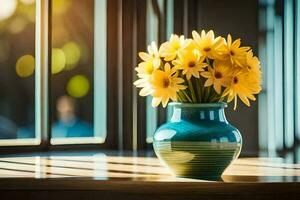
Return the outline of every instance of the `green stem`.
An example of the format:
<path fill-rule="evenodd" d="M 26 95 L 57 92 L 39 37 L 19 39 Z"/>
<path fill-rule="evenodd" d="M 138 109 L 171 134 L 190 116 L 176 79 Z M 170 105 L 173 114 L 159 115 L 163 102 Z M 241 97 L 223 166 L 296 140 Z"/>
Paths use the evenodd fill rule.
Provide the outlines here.
<path fill-rule="evenodd" d="M 197 100 L 193 86 L 191 80 L 188 80 L 188 86 L 191 93 L 192 99 L 195 104 L 197 101 Z"/>
<path fill-rule="evenodd" d="M 211 86 L 207 87 L 206 88 L 206 92 L 205 99 L 205 103 L 208 103 L 209 101 L 211 90 Z"/>
<path fill-rule="evenodd" d="M 183 95 L 181 91 L 180 91 L 178 92 L 177 93 L 178 98 L 179 96 L 180 102 L 186 102 L 187 100 L 184 95 Z"/>
<path fill-rule="evenodd" d="M 182 99 L 180 95 L 179 96 L 179 92 L 177 92 L 177 101 L 182 102 Z"/>
<path fill-rule="evenodd" d="M 193 103 L 192 99 L 189 97 L 185 91 L 182 91 L 182 95 L 183 93 L 184 95 L 190 103 Z"/>
<path fill-rule="evenodd" d="M 220 99 L 220 95 L 216 93 L 211 97 L 210 102 L 213 102 Z"/>
<path fill-rule="evenodd" d="M 197 96 L 196 94 L 197 102 L 200 103 L 201 103 L 201 91 L 199 83 L 198 84 L 197 79 L 194 79 L 193 82 L 195 86 L 196 84 L 196 92 Z"/>
<path fill-rule="evenodd" d="M 210 94 L 208 100 L 208 102 L 212 102 L 215 97 L 217 94 L 214 89 L 211 89 Z"/>
<path fill-rule="evenodd" d="M 203 102 L 203 98 L 202 100 L 203 96 L 203 92 L 202 87 L 203 87 L 201 79 L 201 76 L 199 79 L 198 92 L 200 104 L 201 103 Z"/>
<path fill-rule="evenodd" d="M 219 100 L 219 102 L 223 102 L 224 101 L 224 97 L 221 96 Z"/>
<path fill-rule="evenodd" d="M 211 66 L 210 60 L 206 57 L 205 59 L 207 64 L 210 66 Z"/>

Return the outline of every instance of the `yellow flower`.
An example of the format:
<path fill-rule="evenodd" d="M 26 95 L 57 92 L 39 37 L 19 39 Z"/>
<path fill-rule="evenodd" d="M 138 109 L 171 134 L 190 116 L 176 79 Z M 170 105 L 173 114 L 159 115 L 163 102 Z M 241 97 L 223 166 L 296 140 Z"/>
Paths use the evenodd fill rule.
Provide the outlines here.
<path fill-rule="evenodd" d="M 159 52 L 164 59 L 166 61 L 170 61 L 174 60 L 177 56 L 179 50 L 185 46 L 186 41 L 183 35 L 182 35 L 179 37 L 178 35 L 172 34 L 169 40 L 161 45 L 159 49 Z"/>
<path fill-rule="evenodd" d="M 139 93 L 140 96 L 146 96 L 152 93 L 153 90 L 151 84 L 149 83 L 151 76 L 155 70 L 156 70 L 160 67 L 161 63 L 161 61 L 159 53 L 156 45 L 153 41 L 148 47 L 148 53 L 142 52 L 139 53 L 140 58 L 143 60 L 135 69 L 137 71 L 137 75 L 140 79 L 134 82 L 134 85 L 139 88 L 142 88 Z"/>
<path fill-rule="evenodd" d="M 150 74 L 152 73 L 154 69 L 158 69 L 160 67 L 161 63 L 160 55 L 157 47 L 154 41 L 153 43 L 152 41 L 151 45 L 148 46 L 148 53 L 144 52 L 140 52 L 139 55 L 139 57 L 144 61 L 140 63 L 136 69 L 136 71 L 138 72 L 138 76 L 140 74 Z"/>
<path fill-rule="evenodd" d="M 237 97 L 239 97 L 243 103 L 247 105 L 247 106 L 251 106 L 250 105 L 249 99 L 254 101 L 255 100 L 254 94 L 258 94 L 261 90 L 260 82 L 259 82 L 255 76 L 250 75 L 248 71 L 244 69 L 237 71 L 232 78 L 232 81 L 229 87 L 226 88 L 222 96 L 224 97 L 227 96 L 227 102 L 231 102 L 234 98 L 234 109 L 236 109 L 237 103 Z"/>
<path fill-rule="evenodd" d="M 206 87 L 213 85 L 215 91 L 219 94 L 221 93 L 222 87 L 226 87 L 230 84 L 233 72 L 232 67 L 233 69 L 233 67 L 230 62 L 215 60 L 213 64 L 213 68 L 209 66 L 208 69 L 208 71 L 202 72 L 201 75 L 207 79 L 204 85 Z"/>
<path fill-rule="evenodd" d="M 175 67 L 171 68 L 170 64 L 166 63 L 164 67 L 164 71 L 162 70 L 156 70 L 153 74 L 151 81 L 151 83 L 153 87 L 153 91 L 152 96 L 153 96 L 152 103 L 152 107 L 156 107 L 162 102 L 163 107 L 167 107 L 166 106 L 168 102 L 170 98 L 174 101 L 178 100 L 177 99 L 177 92 L 180 90 L 184 90 L 187 86 L 181 85 L 179 85 L 185 81 L 183 79 L 178 77 L 177 69 Z"/>
<path fill-rule="evenodd" d="M 149 82 L 152 74 L 154 70 L 155 70 L 152 62 L 149 61 L 138 64 L 140 65 L 134 69 L 138 72 L 137 75 L 140 78 L 134 82 L 134 85 L 138 88 L 142 88 L 139 93 L 140 96 L 146 96 L 152 93 L 152 87 L 150 83 Z"/>
<path fill-rule="evenodd" d="M 139 93 L 140 96 L 147 96 L 151 94 L 152 94 L 153 90 L 152 85 L 150 83 L 150 76 L 148 79 L 148 77 L 146 78 L 142 78 L 135 81 L 134 84 L 137 88 L 142 88 Z"/>
<path fill-rule="evenodd" d="M 247 52 L 246 57 L 246 68 L 248 69 L 249 73 L 249 74 L 253 76 L 253 78 L 256 78 L 258 82 L 261 82 L 261 76 L 260 63 L 259 59 L 255 56 L 253 56 L 253 52 L 252 51 L 248 51 L 250 52 Z"/>
<path fill-rule="evenodd" d="M 201 36 L 195 31 L 192 32 L 192 35 L 197 47 L 200 51 L 202 55 L 210 59 L 214 59 L 218 58 L 219 60 L 221 57 L 221 55 L 219 49 L 224 42 L 224 39 L 220 37 L 215 38 L 214 33 L 211 29 L 207 34 L 204 30 L 202 30 L 201 35 Z"/>
<path fill-rule="evenodd" d="M 224 58 L 226 59 L 230 59 L 232 63 L 237 65 L 241 67 L 243 67 L 243 63 L 245 59 L 246 54 L 250 47 L 240 47 L 241 43 L 241 39 L 237 39 L 233 42 L 232 43 L 232 38 L 230 34 L 228 34 L 227 39 L 227 44 L 222 47 L 223 48 Z"/>
<path fill-rule="evenodd" d="M 178 55 L 178 59 L 175 60 L 171 63 L 178 69 L 183 69 L 182 74 L 186 75 L 186 78 L 189 80 L 193 76 L 197 78 L 199 78 L 200 77 L 199 72 L 203 71 L 204 69 L 207 65 L 206 63 L 203 63 L 204 57 L 202 56 L 201 55 L 200 51 L 195 49 L 193 49 L 191 50 L 179 51 Z"/>
<path fill-rule="evenodd" d="M 165 108 L 170 100 L 194 103 L 201 102 L 201 103 L 226 100 L 228 103 L 234 100 L 234 109 L 236 109 L 238 97 L 245 105 L 250 106 L 250 100 L 255 100 L 255 95 L 261 91 L 262 73 L 259 59 L 254 55 L 250 47 L 242 47 L 240 39 L 233 40 L 229 33 L 226 39 L 222 37 L 215 37 L 213 30 L 206 32 L 204 30 L 199 33 L 192 31 L 192 39 L 172 34 L 169 40 L 161 45 L 159 50 L 154 42 L 149 45 L 147 52 L 140 52 L 139 55 L 142 60 L 135 69 L 137 73 L 138 80 L 133 83 L 137 88 L 141 88 L 139 94 L 143 96 L 152 95 L 152 106 L 156 107 L 161 104 Z M 203 79 L 206 81 L 195 81 L 191 82 L 191 79 Z M 201 87 L 210 87 L 202 90 Z M 211 93 L 210 88 L 214 88 Z"/>

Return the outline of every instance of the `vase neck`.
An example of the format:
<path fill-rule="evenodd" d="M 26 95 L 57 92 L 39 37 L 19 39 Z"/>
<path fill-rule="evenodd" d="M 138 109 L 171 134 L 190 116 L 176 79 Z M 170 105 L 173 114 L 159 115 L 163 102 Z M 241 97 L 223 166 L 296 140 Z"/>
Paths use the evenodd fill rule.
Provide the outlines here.
<path fill-rule="evenodd" d="M 173 122 L 184 120 L 191 121 L 215 121 L 227 123 L 229 122 L 227 122 L 223 107 L 209 107 L 205 108 L 199 107 L 189 107 L 177 106 L 173 106 L 173 114 L 171 120 Z"/>

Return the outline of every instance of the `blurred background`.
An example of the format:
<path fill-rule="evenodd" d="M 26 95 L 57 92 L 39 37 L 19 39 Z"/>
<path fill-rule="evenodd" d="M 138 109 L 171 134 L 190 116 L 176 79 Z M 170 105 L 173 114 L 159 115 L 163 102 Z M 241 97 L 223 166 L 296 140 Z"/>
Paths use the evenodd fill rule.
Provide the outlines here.
<path fill-rule="evenodd" d="M 35 1 L 1 1 L 0 12 L 0 92 L 0 139 L 9 139 L 23 137 L 34 138 L 35 116 L 35 79 L 34 75 L 35 67 Z"/>
<path fill-rule="evenodd" d="M 94 1 L 88 1 L 84 2 L 68 0 L 54 0 L 52 3 L 52 60 L 50 82 L 50 105 L 52 128 L 52 137 L 91 137 L 94 135 L 93 130 L 93 116 L 94 48 Z M 35 38 L 36 4 L 35 0 L 1 0 L 0 15 L 0 63 L 1 67 L 0 124 L 0 139 L 11 139 L 34 138 L 39 136 L 35 132 L 35 81 L 37 77 L 35 74 Z"/>
<path fill-rule="evenodd" d="M 217 35 L 225 36 L 229 33 L 235 38 L 242 38 L 242 45 L 252 46 L 254 52 L 260 59 L 263 72 L 263 91 L 249 108 L 240 103 L 237 111 L 233 111 L 231 105 L 226 112 L 229 121 L 240 129 L 244 140 L 242 155 L 283 156 L 290 162 L 300 162 L 300 150 L 299 146 L 300 132 L 300 7 L 299 0 L 139 0 L 85 0 L 51 0 L 52 9 L 47 13 L 51 19 L 50 29 L 51 43 L 51 62 L 49 80 L 49 122 L 51 130 L 52 145 L 59 144 L 95 143 L 104 144 L 95 148 L 127 150 L 151 150 L 152 135 L 157 126 L 165 122 L 170 116 L 171 112 L 162 108 L 154 109 L 150 106 L 150 99 L 141 99 L 131 83 L 136 79 L 134 69 L 139 60 L 136 55 L 138 51 L 145 51 L 147 44 L 154 40 L 160 44 L 169 38 L 171 33 L 182 34 L 190 38 L 192 30 L 214 30 Z M 12 146 L 20 144 L 14 142 L 40 138 L 41 134 L 36 127 L 36 115 L 40 99 L 36 95 L 41 76 L 36 70 L 35 60 L 37 56 L 36 47 L 36 30 L 40 30 L 40 25 L 36 23 L 38 7 L 35 0 L 0 0 L 0 146 Z"/>

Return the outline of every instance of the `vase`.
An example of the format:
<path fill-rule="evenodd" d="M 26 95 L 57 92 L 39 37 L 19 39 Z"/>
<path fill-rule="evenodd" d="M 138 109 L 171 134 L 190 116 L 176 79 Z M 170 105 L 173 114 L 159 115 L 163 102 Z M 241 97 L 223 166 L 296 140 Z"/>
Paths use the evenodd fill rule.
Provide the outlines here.
<path fill-rule="evenodd" d="M 224 112 L 224 108 L 228 105 L 222 102 L 218 103 L 193 104 L 185 103 L 180 103 L 174 102 L 167 105 L 172 108 L 173 114 L 170 120 L 158 128 L 154 135 L 153 142 L 154 149 L 157 156 L 171 171 L 175 176 L 179 177 L 209 180 L 220 180 L 223 172 L 230 164 L 234 160 L 239 156 L 242 145 L 242 138 L 238 129 L 231 125 L 226 119 Z"/>

